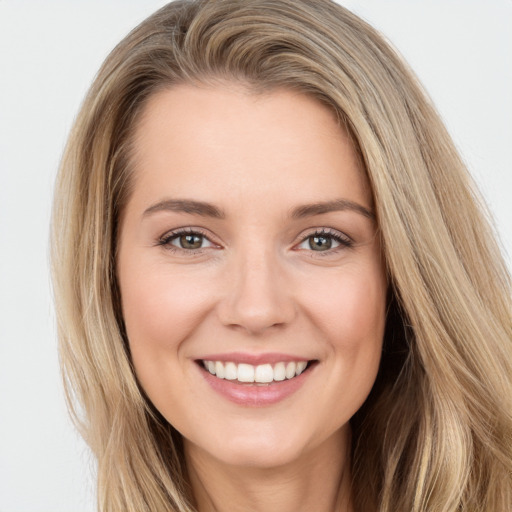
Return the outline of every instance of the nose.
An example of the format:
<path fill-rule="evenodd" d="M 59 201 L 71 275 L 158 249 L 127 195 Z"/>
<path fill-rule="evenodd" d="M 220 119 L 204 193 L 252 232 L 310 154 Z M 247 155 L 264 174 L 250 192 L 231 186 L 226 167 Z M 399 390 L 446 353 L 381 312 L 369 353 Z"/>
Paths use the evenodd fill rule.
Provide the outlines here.
<path fill-rule="evenodd" d="M 246 251 L 242 254 L 233 256 L 233 260 L 226 268 L 224 295 L 218 306 L 218 316 L 223 325 L 242 330 L 254 335 L 262 334 L 270 328 L 283 327 L 290 323 L 294 318 L 296 313 L 292 287 L 276 256 L 269 249 L 255 252 Z"/>

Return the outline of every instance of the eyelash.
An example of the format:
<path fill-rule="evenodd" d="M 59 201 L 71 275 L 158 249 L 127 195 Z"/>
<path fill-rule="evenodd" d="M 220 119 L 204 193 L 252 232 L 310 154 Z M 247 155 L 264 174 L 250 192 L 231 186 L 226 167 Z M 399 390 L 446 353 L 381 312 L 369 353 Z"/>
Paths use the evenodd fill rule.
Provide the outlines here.
<path fill-rule="evenodd" d="M 311 248 L 310 251 L 316 257 L 322 257 L 331 255 L 341 250 L 353 247 L 354 243 L 347 235 L 341 233 L 330 228 L 322 228 L 306 235 L 306 236 L 302 238 L 298 245 L 301 245 L 309 239 L 316 237 L 321 237 L 328 238 L 335 241 L 335 242 L 340 243 L 338 247 L 328 249 L 324 251 L 313 251 Z"/>
<path fill-rule="evenodd" d="M 188 256 L 192 256 L 201 254 L 205 248 L 193 249 L 185 249 L 178 247 L 172 245 L 171 242 L 175 239 L 181 236 L 186 235 L 194 235 L 202 237 L 209 240 L 208 235 L 204 231 L 199 228 L 181 228 L 167 233 L 160 238 L 157 245 L 161 246 L 168 250 L 172 252 L 179 252 L 184 254 Z"/>
<path fill-rule="evenodd" d="M 206 232 L 198 228 L 182 228 L 167 233 L 159 239 L 157 245 L 165 248 L 165 249 L 175 253 L 179 252 L 188 256 L 194 256 L 202 254 L 205 248 L 191 249 L 186 249 L 174 246 L 171 242 L 181 236 L 186 235 L 194 235 L 202 237 L 206 239 L 212 244 Z M 303 237 L 296 245 L 301 245 L 309 239 L 315 237 L 323 237 L 331 239 L 340 244 L 339 246 L 334 248 L 323 251 L 313 251 L 311 248 L 310 252 L 321 257 L 330 255 L 344 249 L 353 247 L 354 242 L 347 236 L 329 228 L 322 228 L 310 233 Z"/>

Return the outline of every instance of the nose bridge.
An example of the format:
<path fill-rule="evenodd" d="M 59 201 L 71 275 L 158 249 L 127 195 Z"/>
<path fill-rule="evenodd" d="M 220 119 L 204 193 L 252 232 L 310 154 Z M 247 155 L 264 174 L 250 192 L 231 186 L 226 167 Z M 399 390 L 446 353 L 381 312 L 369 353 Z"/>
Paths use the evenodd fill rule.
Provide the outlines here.
<path fill-rule="evenodd" d="M 226 325 L 239 326 L 252 333 L 260 333 L 273 326 L 284 325 L 292 320 L 294 313 L 294 305 L 287 279 L 278 255 L 269 244 L 258 247 L 246 246 L 234 252 L 227 270 L 227 281 L 226 292 L 221 309 L 221 320 Z"/>

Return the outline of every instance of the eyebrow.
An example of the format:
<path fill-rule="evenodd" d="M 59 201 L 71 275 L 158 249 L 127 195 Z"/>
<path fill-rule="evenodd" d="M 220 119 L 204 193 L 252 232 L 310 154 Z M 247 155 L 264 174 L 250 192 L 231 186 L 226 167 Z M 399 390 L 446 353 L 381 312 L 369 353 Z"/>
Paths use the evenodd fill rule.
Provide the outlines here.
<path fill-rule="evenodd" d="M 153 213 L 161 211 L 172 211 L 222 219 L 225 219 L 225 213 L 214 205 L 206 202 L 183 199 L 166 199 L 161 201 L 146 209 L 143 214 L 143 218 Z"/>
<path fill-rule="evenodd" d="M 373 220 L 375 219 L 375 215 L 372 210 L 369 209 L 356 202 L 345 199 L 336 199 L 331 201 L 308 204 L 296 208 L 291 212 L 291 217 L 295 219 L 300 219 L 306 217 L 323 214 L 335 211 L 353 211 Z"/>
<path fill-rule="evenodd" d="M 144 211 L 143 217 L 149 216 L 153 213 L 163 211 L 171 211 L 220 219 L 224 219 L 226 216 L 225 212 L 211 203 L 200 201 L 184 199 L 165 199 L 151 206 Z M 313 203 L 299 206 L 293 209 L 290 214 L 291 219 L 300 219 L 308 217 L 336 211 L 353 211 L 373 220 L 375 216 L 371 210 L 353 201 L 345 199 L 336 199 L 330 201 Z"/>

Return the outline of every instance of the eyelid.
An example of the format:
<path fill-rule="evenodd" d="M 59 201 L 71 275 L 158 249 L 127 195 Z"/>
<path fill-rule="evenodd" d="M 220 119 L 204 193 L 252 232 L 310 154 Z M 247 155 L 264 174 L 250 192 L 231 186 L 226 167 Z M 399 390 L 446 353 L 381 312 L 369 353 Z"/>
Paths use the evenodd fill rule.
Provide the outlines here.
<path fill-rule="evenodd" d="M 211 236 L 207 231 L 202 228 L 191 226 L 187 226 L 168 231 L 158 238 L 156 245 L 161 246 L 165 249 L 174 252 L 179 252 L 188 256 L 196 255 L 202 253 L 205 249 L 218 248 L 221 246 L 213 241 Z M 199 235 L 208 241 L 211 245 L 207 247 L 203 247 L 196 249 L 184 249 L 172 244 L 171 241 L 183 235 L 187 235 L 188 234 Z"/>
<path fill-rule="evenodd" d="M 293 246 L 296 248 L 305 242 L 310 238 L 314 236 L 322 236 L 329 237 L 336 241 L 339 245 L 333 248 L 323 251 L 314 251 L 311 249 L 298 249 L 301 250 L 305 250 L 319 256 L 332 254 L 341 249 L 351 248 L 354 244 L 353 239 L 346 234 L 338 230 L 331 228 L 321 227 L 323 228 L 316 228 L 306 233 L 301 234 L 298 242 Z"/>
<path fill-rule="evenodd" d="M 208 231 L 202 228 L 193 226 L 186 226 L 168 231 L 158 238 L 156 245 L 162 246 L 164 249 L 185 254 L 185 255 L 190 256 L 201 254 L 205 249 L 216 248 L 221 248 L 220 244 L 216 243 Z M 354 245 L 354 241 L 346 234 L 333 228 L 320 227 L 322 228 L 313 228 L 307 232 L 301 234 L 297 242 L 294 243 L 293 249 L 298 250 L 304 250 L 319 256 L 332 254 L 342 249 L 350 248 Z M 196 249 L 185 249 L 171 244 L 170 242 L 175 239 L 184 234 L 193 234 L 201 236 L 208 241 L 211 245 L 207 247 L 203 247 Z M 299 246 L 314 236 L 323 236 L 328 237 L 334 240 L 339 244 L 335 247 L 323 251 L 315 251 L 311 249 L 299 249 Z"/>

